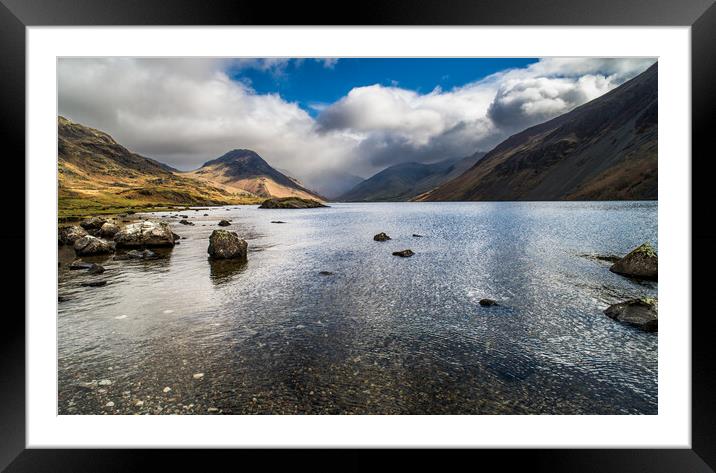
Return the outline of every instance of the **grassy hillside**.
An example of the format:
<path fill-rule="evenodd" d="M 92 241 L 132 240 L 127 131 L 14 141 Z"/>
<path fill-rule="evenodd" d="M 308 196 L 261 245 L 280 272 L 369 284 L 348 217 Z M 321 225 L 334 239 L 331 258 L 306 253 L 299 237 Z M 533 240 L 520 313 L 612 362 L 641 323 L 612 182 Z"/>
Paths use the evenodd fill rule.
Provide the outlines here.
<path fill-rule="evenodd" d="M 261 197 L 240 189 L 228 190 L 220 186 L 178 174 L 170 167 L 132 152 L 119 144 L 108 134 L 73 122 L 63 117 L 58 117 L 58 209 L 60 218 L 65 218 L 90 214 L 115 213 L 131 209 L 149 209 L 179 206 L 253 204 L 263 201 Z"/>

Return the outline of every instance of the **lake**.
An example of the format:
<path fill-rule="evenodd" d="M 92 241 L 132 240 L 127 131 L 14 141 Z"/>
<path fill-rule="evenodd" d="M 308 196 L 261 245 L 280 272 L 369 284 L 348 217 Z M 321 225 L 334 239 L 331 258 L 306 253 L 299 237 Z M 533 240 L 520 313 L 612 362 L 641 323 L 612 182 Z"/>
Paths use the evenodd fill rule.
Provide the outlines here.
<path fill-rule="evenodd" d="M 657 414 L 657 335 L 622 325 L 602 314 L 607 305 L 640 296 L 657 297 L 657 283 L 637 282 L 609 272 L 609 264 L 583 255 L 623 255 L 646 240 L 657 246 L 657 202 L 559 202 L 541 203 L 476 202 L 470 203 L 339 203 L 325 209 L 265 210 L 250 206 L 178 211 L 196 225 L 180 226 L 174 212 L 141 215 L 170 223 L 174 231 L 186 239 L 153 262 L 84 258 L 105 265 L 106 273 L 95 276 L 66 269 L 75 256 L 70 248 L 60 247 L 59 294 L 69 299 L 58 304 L 59 414 L 575 414 Z M 230 228 L 249 244 L 248 262 L 243 265 L 210 263 L 207 257 L 208 238 L 220 219 L 231 219 Z M 105 287 L 82 287 L 80 283 L 100 279 L 108 281 Z M 410 248 L 416 253 L 410 258 L 395 257 L 391 252 Z M 498 307 L 482 307 L 477 302 L 484 297 L 498 300 Z M 375 243 L 372 235 L 385 231 L 393 240 Z"/>

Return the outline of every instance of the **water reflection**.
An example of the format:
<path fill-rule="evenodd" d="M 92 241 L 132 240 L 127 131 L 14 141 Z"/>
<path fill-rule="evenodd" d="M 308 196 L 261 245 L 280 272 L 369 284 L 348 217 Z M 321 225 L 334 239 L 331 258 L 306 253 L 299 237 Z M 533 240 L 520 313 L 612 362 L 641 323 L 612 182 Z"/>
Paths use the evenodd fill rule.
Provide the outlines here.
<path fill-rule="evenodd" d="M 215 284 L 223 284 L 231 282 L 234 276 L 243 272 L 247 269 L 248 261 L 236 260 L 215 260 L 210 258 L 208 259 L 210 270 L 210 275 L 211 281 Z"/>

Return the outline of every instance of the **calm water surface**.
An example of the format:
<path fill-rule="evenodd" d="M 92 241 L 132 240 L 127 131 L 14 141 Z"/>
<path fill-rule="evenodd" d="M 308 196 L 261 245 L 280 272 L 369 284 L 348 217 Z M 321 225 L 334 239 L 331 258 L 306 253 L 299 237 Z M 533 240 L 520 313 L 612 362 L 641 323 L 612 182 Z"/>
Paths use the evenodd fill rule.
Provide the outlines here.
<path fill-rule="evenodd" d="M 116 261 L 99 258 L 107 271 L 99 277 L 65 269 L 74 256 L 72 249 L 60 248 L 59 294 L 70 299 L 58 304 L 59 414 L 185 413 L 348 414 L 657 414 L 657 336 L 616 323 L 601 312 L 610 304 L 638 296 L 657 296 L 657 283 L 639 283 L 608 272 L 609 264 L 581 256 L 588 253 L 622 255 L 646 240 L 657 245 L 657 206 L 655 202 L 482 203 L 408 203 L 334 204 L 328 209 L 260 210 L 252 206 L 183 211 L 196 225 L 183 226 L 169 212 L 144 215 L 170 223 L 174 231 L 186 238 L 156 261 Z M 208 237 L 224 217 L 232 220 L 231 229 L 249 242 L 249 257 L 246 265 L 211 264 L 207 258 Z M 480 307 L 477 301 L 486 297 L 499 300 L 501 307 Z M 81 287 L 82 281 L 107 279 L 106 287 Z M 408 248 L 417 253 L 411 258 L 397 258 L 391 252 Z M 371 236 L 384 230 L 393 240 L 375 243 Z"/>

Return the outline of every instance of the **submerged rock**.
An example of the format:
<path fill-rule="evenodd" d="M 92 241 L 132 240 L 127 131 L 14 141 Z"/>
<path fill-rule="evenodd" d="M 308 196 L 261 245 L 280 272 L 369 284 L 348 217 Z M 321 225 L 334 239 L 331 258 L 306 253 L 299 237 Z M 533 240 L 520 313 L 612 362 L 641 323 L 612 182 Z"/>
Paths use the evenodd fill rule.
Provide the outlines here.
<path fill-rule="evenodd" d="M 90 268 L 88 268 L 88 273 L 91 274 L 100 274 L 104 273 L 105 269 L 104 267 L 98 264 L 92 264 Z"/>
<path fill-rule="evenodd" d="M 82 256 L 107 254 L 115 252 L 115 243 L 96 237 L 90 235 L 86 235 L 75 242 L 74 249 L 76 254 Z"/>
<path fill-rule="evenodd" d="M 62 245 L 74 245 L 75 242 L 81 238 L 88 235 L 87 231 L 80 226 L 65 226 L 58 229 L 58 243 Z"/>
<path fill-rule="evenodd" d="M 119 226 L 111 222 L 105 222 L 99 230 L 99 235 L 104 238 L 113 238 L 116 233 L 120 230 Z"/>
<path fill-rule="evenodd" d="M 85 262 L 84 261 L 80 259 L 76 259 L 67 267 L 71 270 L 82 270 L 89 269 L 95 264 L 91 263 Z"/>
<path fill-rule="evenodd" d="M 611 305 L 603 312 L 609 317 L 622 323 L 628 324 L 649 332 L 654 332 L 658 331 L 658 301 L 653 298 L 642 298 L 638 299 L 634 299 Z"/>
<path fill-rule="evenodd" d="M 101 287 L 106 285 L 108 281 L 103 280 L 101 281 L 97 281 L 85 282 L 81 283 L 81 286 L 90 287 Z"/>
<path fill-rule="evenodd" d="M 374 235 L 373 239 L 375 240 L 373 241 L 387 241 L 392 239 L 386 234 L 387 233 L 382 232 L 381 233 Z"/>
<path fill-rule="evenodd" d="M 195 224 L 187 220 L 183 219 L 179 221 L 179 224 L 185 225 L 192 226 Z"/>
<path fill-rule="evenodd" d="M 117 255 L 113 258 L 116 260 L 145 259 L 155 259 L 159 257 L 156 253 L 148 249 L 142 250 L 131 250 L 121 255 Z"/>
<path fill-rule="evenodd" d="M 335 274 L 333 273 L 335 272 L 327 271 L 320 271 L 319 274 L 322 275 L 327 276 Z"/>
<path fill-rule="evenodd" d="M 404 257 L 410 257 L 414 255 L 415 254 L 412 250 L 408 249 L 400 251 L 398 251 L 391 253 L 395 256 Z"/>
<path fill-rule="evenodd" d="M 423 235 L 417 234 L 412 234 L 413 237 L 419 238 L 423 237 Z"/>
<path fill-rule="evenodd" d="M 487 307 L 494 306 L 498 306 L 499 304 L 494 300 L 488 298 L 484 298 L 479 301 L 479 305 Z"/>
<path fill-rule="evenodd" d="M 287 222 L 282 221 L 272 221 L 269 223 L 278 224 L 283 224 Z"/>
<path fill-rule="evenodd" d="M 657 280 L 658 270 L 658 258 L 655 249 L 648 243 L 644 243 L 635 249 L 611 266 L 610 271 L 622 275 L 640 279 L 653 280 Z"/>
<path fill-rule="evenodd" d="M 582 254 L 578 256 L 580 256 L 588 259 L 612 263 L 615 263 L 621 259 L 621 257 L 613 255 L 588 254 Z"/>
<path fill-rule="evenodd" d="M 247 256 L 247 242 L 239 238 L 236 233 L 225 230 L 214 230 L 211 235 L 209 241 L 208 253 L 212 259 L 233 259 L 246 260 Z"/>
<path fill-rule="evenodd" d="M 80 223 L 81 227 L 88 231 L 95 230 L 100 230 L 101 228 L 107 221 L 105 218 L 99 217 L 93 217 L 84 220 Z"/>
<path fill-rule="evenodd" d="M 273 198 L 265 200 L 259 207 L 261 209 L 297 209 L 310 208 L 329 207 L 316 200 L 294 197 L 286 197 L 282 198 Z"/>
<path fill-rule="evenodd" d="M 118 247 L 170 247 L 174 246 L 174 235 L 167 223 L 157 223 L 146 220 L 144 221 L 135 223 L 126 226 L 115 235 L 114 239 Z"/>
<path fill-rule="evenodd" d="M 231 224 L 231 222 L 227 220 L 221 220 L 218 224 L 218 226 L 222 226 L 222 227 L 226 226 L 230 226 Z"/>

